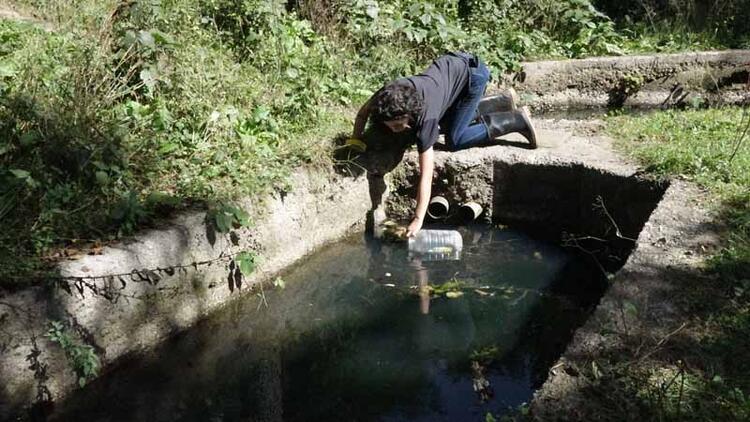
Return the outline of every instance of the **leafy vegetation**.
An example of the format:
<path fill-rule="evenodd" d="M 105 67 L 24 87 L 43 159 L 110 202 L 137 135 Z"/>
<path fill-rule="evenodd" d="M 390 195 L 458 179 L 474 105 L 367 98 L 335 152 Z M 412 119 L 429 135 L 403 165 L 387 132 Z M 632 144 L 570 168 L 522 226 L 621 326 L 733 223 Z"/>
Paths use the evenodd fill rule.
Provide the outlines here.
<path fill-rule="evenodd" d="M 250 219 L 248 214 L 246 211 L 235 205 L 224 203 L 220 203 L 215 207 L 211 208 L 207 214 L 209 220 L 219 233 L 229 233 L 232 228 L 248 227 L 250 224 Z"/>
<path fill-rule="evenodd" d="M 287 189 L 291 172 L 301 166 L 330 165 L 331 137 L 351 129 L 352 110 L 385 81 L 421 70 L 435 55 L 451 49 L 476 50 L 496 72 L 516 68 L 522 59 L 628 53 L 635 51 L 729 46 L 708 23 L 704 32 L 669 32 L 670 40 L 643 37 L 645 32 L 664 35 L 655 25 L 633 24 L 634 32 L 598 11 L 590 0 L 435 0 L 424 2 L 405 0 L 328 0 L 317 2 L 270 0 L 167 0 L 103 1 L 22 0 L 15 3 L 52 23 L 52 32 L 24 23 L 0 20 L 0 219 L 8 229 L 0 237 L 0 266 L 4 285 L 26 283 L 45 278 L 53 254 L 65 247 L 81 248 L 82 243 L 119 238 L 178 208 L 197 204 L 215 210 L 239 197 L 259 198 L 268 191 Z M 226 228 L 229 219 L 242 217 L 232 212 L 211 214 L 219 227 Z"/>
<path fill-rule="evenodd" d="M 623 1 L 619 0 L 596 0 L 596 5 L 616 22 L 618 27 L 623 29 L 632 40 L 638 40 L 638 44 L 648 52 L 661 49 L 671 50 L 678 46 L 683 46 L 678 48 L 706 46 L 721 44 L 731 48 L 747 48 L 750 44 L 750 28 L 747 24 L 750 19 L 750 0 L 672 0 L 668 1 L 656 0 Z"/>
<path fill-rule="evenodd" d="M 58 344 L 63 350 L 69 362 L 72 366 L 78 378 L 78 383 L 80 387 L 84 386 L 88 380 L 93 379 L 98 373 L 100 366 L 100 362 L 98 357 L 91 346 L 87 345 L 82 345 L 75 341 L 63 323 L 56 321 L 51 321 L 48 331 L 46 335 L 51 341 Z"/>
<path fill-rule="evenodd" d="M 107 23 L 91 22 L 85 14 L 52 34 L 27 24 L 0 21 L 0 37 L 6 40 L 2 57 L 2 138 L 0 142 L 2 215 L 5 225 L 12 228 L 2 239 L 3 269 L 23 280 L 45 267 L 45 261 L 31 259 L 23 268 L 13 263 L 18 255 L 31 258 L 48 255 L 53 248 L 92 239 L 107 239 L 127 235 L 167 211 L 196 202 L 220 203 L 237 197 L 261 194 L 275 188 L 283 188 L 290 171 L 301 164 L 322 161 L 314 158 L 326 149 L 314 132 L 345 122 L 333 113 L 339 102 L 332 102 L 330 109 L 319 109 L 323 91 L 300 92 L 298 87 L 317 87 L 309 81 L 319 73 L 291 67 L 310 57 L 305 43 L 309 34 L 296 22 L 289 22 L 289 43 L 302 46 L 293 64 L 286 64 L 281 81 L 268 58 L 292 55 L 271 49 L 253 62 L 238 62 L 232 51 L 224 47 L 221 34 L 210 27 L 201 2 L 185 2 L 181 7 L 146 9 L 146 3 L 135 3 L 130 10 L 115 9 Z M 294 86 L 286 83 L 296 71 L 301 76 Z M 93 14 L 95 1 L 81 10 Z M 183 25 L 172 27 L 172 22 L 185 20 Z"/>

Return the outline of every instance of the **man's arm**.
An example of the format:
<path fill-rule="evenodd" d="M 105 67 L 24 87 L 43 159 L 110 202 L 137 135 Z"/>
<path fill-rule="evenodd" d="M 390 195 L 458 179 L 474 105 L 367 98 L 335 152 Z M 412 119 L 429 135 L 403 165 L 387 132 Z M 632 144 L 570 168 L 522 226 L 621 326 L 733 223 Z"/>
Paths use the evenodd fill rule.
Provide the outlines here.
<path fill-rule="evenodd" d="M 420 176 L 417 197 L 417 204 L 414 218 L 410 224 L 407 231 L 407 237 L 415 236 L 422 227 L 431 195 L 431 190 L 434 168 L 434 149 L 431 147 L 419 154 Z"/>
<path fill-rule="evenodd" d="M 368 99 L 366 103 L 362 106 L 358 112 L 355 120 L 352 138 L 357 139 L 361 139 L 365 129 L 370 112 L 370 109 L 374 100 L 376 93 Z"/>

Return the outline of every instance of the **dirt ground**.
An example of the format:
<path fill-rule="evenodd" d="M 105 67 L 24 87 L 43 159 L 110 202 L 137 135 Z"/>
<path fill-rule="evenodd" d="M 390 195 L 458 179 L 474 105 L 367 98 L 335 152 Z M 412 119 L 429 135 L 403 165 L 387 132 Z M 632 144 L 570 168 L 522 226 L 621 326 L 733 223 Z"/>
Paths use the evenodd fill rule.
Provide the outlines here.
<path fill-rule="evenodd" d="M 639 236 L 636 248 L 625 265 L 612 279 L 607 292 L 592 317 L 577 331 L 573 340 L 557 364 L 550 370 L 549 379 L 536 394 L 530 406 L 531 414 L 535 420 L 646 420 L 672 413 L 662 396 L 670 393 L 676 379 L 684 384 L 687 373 L 708 375 L 716 361 L 714 357 L 704 355 L 700 345 L 706 335 L 706 322 L 715 310 L 727 305 L 732 296 L 717 281 L 717 276 L 705 272 L 706 260 L 721 248 L 723 227 L 715 222 L 715 217 L 711 212 L 710 196 L 694 184 L 674 179 Z M 605 137 L 596 138 L 602 125 L 597 120 L 583 122 L 566 121 L 544 122 L 540 126 L 570 127 L 577 133 L 603 140 L 597 147 L 608 151 L 606 157 L 619 157 Z M 629 385 L 634 380 L 642 381 L 642 385 Z M 645 395 L 636 400 L 635 394 Z"/>

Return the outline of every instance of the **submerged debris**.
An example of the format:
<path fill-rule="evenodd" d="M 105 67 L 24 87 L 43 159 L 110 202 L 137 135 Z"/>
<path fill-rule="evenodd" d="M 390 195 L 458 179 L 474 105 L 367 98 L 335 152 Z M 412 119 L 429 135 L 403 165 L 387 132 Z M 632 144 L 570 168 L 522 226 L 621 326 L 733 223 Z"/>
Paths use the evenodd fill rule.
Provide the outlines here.
<path fill-rule="evenodd" d="M 435 296 L 442 296 L 452 292 L 459 292 L 465 287 L 465 283 L 461 281 L 456 279 L 452 279 L 442 284 L 431 286 L 432 291 Z"/>
<path fill-rule="evenodd" d="M 471 361 L 472 375 L 472 383 L 473 389 L 478 395 L 481 403 L 484 403 L 490 400 L 494 395 L 494 394 L 489 381 L 484 374 L 485 370 L 485 367 L 477 361 Z"/>
<path fill-rule="evenodd" d="M 388 220 L 383 223 L 383 234 L 382 238 L 384 241 L 398 243 L 407 241 L 406 232 L 407 234 L 407 227 L 403 225 L 390 220 Z"/>

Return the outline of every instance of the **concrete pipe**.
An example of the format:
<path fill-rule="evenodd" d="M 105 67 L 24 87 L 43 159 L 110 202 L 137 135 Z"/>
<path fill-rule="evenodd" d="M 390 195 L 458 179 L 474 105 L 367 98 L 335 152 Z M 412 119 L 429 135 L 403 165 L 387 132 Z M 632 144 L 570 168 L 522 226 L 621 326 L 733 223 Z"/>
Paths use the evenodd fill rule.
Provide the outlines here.
<path fill-rule="evenodd" d="M 460 216 L 461 220 L 467 222 L 476 220 L 482 213 L 483 209 L 481 205 L 475 202 L 468 202 L 461 205 L 459 211 Z"/>
<path fill-rule="evenodd" d="M 448 215 L 449 209 L 449 203 L 444 197 L 440 196 L 434 196 L 430 201 L 427 212 L 428 216 L 434 219 L 440 219 L 444 218 Z"/>

